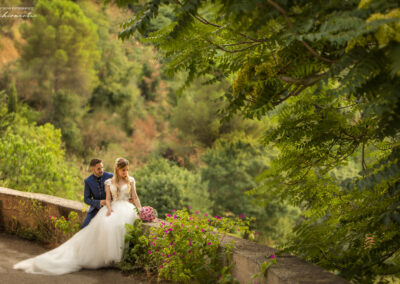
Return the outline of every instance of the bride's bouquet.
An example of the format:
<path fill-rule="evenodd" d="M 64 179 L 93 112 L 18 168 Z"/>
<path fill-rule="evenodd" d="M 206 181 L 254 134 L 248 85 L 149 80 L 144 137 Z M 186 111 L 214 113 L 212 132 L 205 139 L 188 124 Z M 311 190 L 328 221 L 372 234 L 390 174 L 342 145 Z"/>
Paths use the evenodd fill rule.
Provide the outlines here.
<path fill-rule="evenodd" d="M 140 219 L 146 222 L 152 222 L 157 218 L 157 214 L 158 215 L 156 210 L 150 206 L 146 206 L 142 207 L 139 213 L 139 215 Z"/>

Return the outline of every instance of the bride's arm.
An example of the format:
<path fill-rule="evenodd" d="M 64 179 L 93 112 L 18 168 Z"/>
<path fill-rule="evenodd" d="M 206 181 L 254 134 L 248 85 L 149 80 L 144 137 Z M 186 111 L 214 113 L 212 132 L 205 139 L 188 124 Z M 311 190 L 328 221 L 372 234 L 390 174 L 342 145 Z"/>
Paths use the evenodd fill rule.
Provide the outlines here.
<path fill-rule="evenodd" d="M 108 185 L 105 186 L 106 190 L 106 201 L 107 211 L 106 216 L 109 216 L 110 215 L 112 211 L 111 206 L 111 197 L 110 186 Z"/>
<path fill-rule="evenodd" d="M 139 199 L 136 192 L 135 182 L 131 182 L 131 193 L 132 199 L 134 203 L 138 210 L 142 209 L 140 208 L 142 207 Z"/>

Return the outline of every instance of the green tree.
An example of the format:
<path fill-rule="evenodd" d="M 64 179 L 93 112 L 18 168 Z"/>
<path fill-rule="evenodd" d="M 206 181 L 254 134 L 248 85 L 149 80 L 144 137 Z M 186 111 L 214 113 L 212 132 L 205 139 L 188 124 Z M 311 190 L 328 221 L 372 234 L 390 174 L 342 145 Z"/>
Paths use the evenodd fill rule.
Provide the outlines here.
<path fill-rule="evenodd" d="M 62 140 L 65 142 L 67 149 L 74 153 L 80 154 L 84 151 L 81 131 L 79 127 L 79 124 L 83 115 L 84 109 L 81 100 L 79 96 L 67 91 L 59 91 L 52 96 L 52 103 L 54 107 L 53 123 L 55 127 L 61 129 L 62 136 Z"/>
<path fill-rule="evenodd" d="M 153 75 L 154 71 L 148 63 L 144 63 L 143 66 L 141 77 L 141 79 L 138 86 L 141 91 L 141 95 L 147 100 L 153 101 L 157 98 L 156 90 L 159 85 L 160 81 L 159 77 Z"/>
<path fill-rule="evenodd" d="M 222 84 L 218 86 L 210 85 L 203 85 L 201 80 L 195 80 L 193 84 L 184 90 L 184 93 L 179 94 L 175 86 L 171 89 L 176 99 L 176 106 L 172 109 L 172 113 L 170 118 L 171 126 L 180 130 L 177 134 L 181 142 L 179 143 L 171 143 L 168 145 L 174 154 L 183 159 L 186 168 L 196 167 L 199 162 L 197 156 L 202 152 L 213 145 L 216 140 L 220 138 L 231 134 L 235 132 L 241 132 L 254 137 L 258 137 L 264 127 L 263 122 L 246 119 L 236 116 L 229 120 L 222 120 L 223 116 L 217 111 L 225 104 L 221 99 L 226 88 L 226 84 Z"/>
<path fill-rule="evenodd" d="M 136 181 L 138 194 L 143 206 L 149 205 L 157 210 L 161 219 L 167 213 L 171 213 L 173 208 L 177 210 L 187 206 L 191 207 L 202 212 L 209 210 L 211 203 L 208 197 L 208 193 L 206 188 L 202 182 L 199 174 L 193 173 L 183 168 L 177 166 L 165 159 L 159 158 L 146 164 L 146 165 L 134 172 L 134 176 Z"/>
<path fill-rule="evenodd" d="M 0 180 L 2 186 L 18 190 L 43 193 L 77 200 L 78 194 L 77 189 L 81 187 L 81 182 L 78 173 L 65 158 L 65 153 L 61 146 L 61 132 L 49 124 L 40 126 L 24 124 L 10 126 L 1 138 L 0 136 Z"/>
<path fill-rule="evenodd" d="M 267 201 L 272 190 L 276 197 L 304 207 L 304 219 L 290 245 L 290 250 L 349 279 L 360 282 L 373 283 L 385 275 L 400 275 L 400 202 L 399 132 L 400 128 L 400 13 L 398 0 L 329 1 L 308 1 L 298 2 L 278 0 L 222 1 L 166 1 L 147 0 L 133 21 L 126 22 L 120 35 L 123 39 L 132 36 L 135 31 L 145 34 L 162 5 L 173 5 L 176 20 L 150 34 L 147 40 L 155 43 L 164 53 L 171 73 L 189 69 L 188 84 L 200 75 L 208 74 L 218 81 L 228 77 L 233 78 L 232 86 L 225 96 L 228 103 L 225 112 L 228 116 L 238 113 L 250 118 L 261 118 L 266 115 L 272 115 L 277 124 L 266 133 L 265 142 L 274 144 L 279 150 L 279 156 L 259 178 L 260 184 L 252 193 Z M 351 155 L 360 155 L 360 174 L 341 182 L 330 174 L 339 167 L 344 167 Z M 375 240 L 372 245 L 365 242 L 371 237 Z M 117 4 L 124 5 L 128 1 L 118 0 Z M 366 151 L 375 147 L 374 151 Z"/>
<path fill-rule="evenodd" d="M 96 27 L 91 20 L 87 18 L 77 4 L 70 1 L 60 0 L 53 1 L 41 0 L 35 2 L 34 12 L 35 16 L 30 24 L 22 23 L 21 28 L 22 35 L 27 44 L 21 45 L 21 68 L 24 72 L 21 76 L 25 81 L 30 82 L 30 88 L 23 93 L 24 98 L 32 104 L 40 108 L 51 106 L 51 93 L 63 90 L 69 90 L 79 94 L 84 98 L 88 98 L 95 82 L 95 76 L 94 63 L 98 60 L 97 39 Z"/>
<path fill-rule="evenodd" d="M 236 138 L 229 137 L 217 140 L 214 146 L 206 151 L 200 158 L 206 164 L 201 169 L 202 181 L 207 184 L 210 197 L 213 201 L 212 214 L 221 216 L 244 216 L 255 217 L 257 221 L 256 226 L 258 230 L 263 232 L 265 236 L 264 240 L 270 244 L 274 242 L 281 242 L 286 239 L 288 234 L 294 225 L 296 215 L 296 211 L 275 201 L 270 200 L 267 205 L 263 204 L 258 204 L 257 199 L 249 195 L 249 191 L 257 185 L 253 179 L 268 167 L 269 161 L 274 155 L 273 151 L 269 151 L 251 139 L 243 138 L 243 135 L 237 134 L 231 135 Z"/>
<path fill-rule="evenodd" d="M 17 112 L 17 104 L 18 98 L 17 91 L 15 86 L 15 82 L 12 82 L 10 87 L 8 91 L 8 112 L 9 114 Z"/>
<path fill-rule="evenodd" d="M 98 78 L 97 83 L 92 92 L 89 102 L 90 108 L 89 112 L 94 113 L 98 110 L 111 112 L 121 116 L 119 124 L 128 135 L 131 135 L 133 131 L 133 122 L 139 114 L 142 107 L 142 102 L 139 98 L 140 94 L 140 90 L 137 85 L 142 68 L 141 64 L 134 59 L 129 59 L 126 49 L 127 45 L 132 46 L 129 42 L 125 43 L 115 40 L 115 36 L 118 28 L 114 23 L 112 19 L 115 15 L 104 7 L 98 10 L 98 4 L 87 1 L 78 3 L 84 13 L 90 18 L 97 27 L 98 39 L 98 46 L 101 57 L 95 66 Z M 132 51 L 136 54 L 138 52 Z"/>

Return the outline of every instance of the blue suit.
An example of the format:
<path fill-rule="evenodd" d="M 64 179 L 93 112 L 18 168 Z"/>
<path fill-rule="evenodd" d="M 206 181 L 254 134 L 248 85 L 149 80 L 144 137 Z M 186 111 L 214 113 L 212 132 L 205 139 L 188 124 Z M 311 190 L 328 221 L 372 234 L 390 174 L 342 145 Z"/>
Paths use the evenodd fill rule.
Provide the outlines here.
<path fill-rule="evenodd" d="M 104 181 L 114 176 L 112 173 L 104 172 L 101 178 L 102 187 L 100 189 L 97 181 L 95 176 L 93 174 L 84 180 L 85 185 L 84 190 L 84 202 L 90 206 L 87 216 L 82 225 L 81 228 L 83 228 L 89 224 L 91 220 L 97 213 L 101 207 L 100 200 L 106 199 L 106 194 L 104 185 Z"/>

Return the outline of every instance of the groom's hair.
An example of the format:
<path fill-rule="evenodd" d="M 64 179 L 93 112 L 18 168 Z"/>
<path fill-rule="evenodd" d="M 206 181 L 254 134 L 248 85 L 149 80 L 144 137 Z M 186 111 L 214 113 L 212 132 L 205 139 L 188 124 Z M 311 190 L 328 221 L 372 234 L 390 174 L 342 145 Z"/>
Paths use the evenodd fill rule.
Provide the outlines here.
<path fill-rule="evenodd" d="M 93 158 L 90 162 L 89 166 L 92 167 L 96 165 L 97 165 L 97 164 L 102 162 L 102 160 L 95 158 Z"/>

